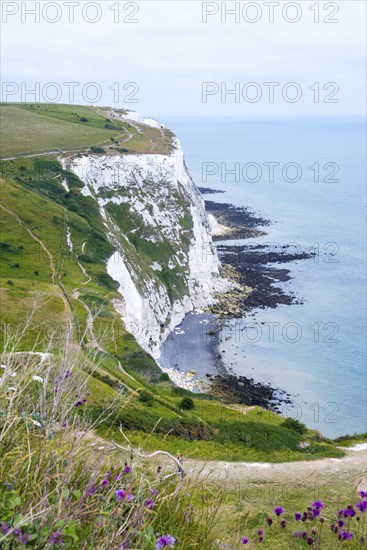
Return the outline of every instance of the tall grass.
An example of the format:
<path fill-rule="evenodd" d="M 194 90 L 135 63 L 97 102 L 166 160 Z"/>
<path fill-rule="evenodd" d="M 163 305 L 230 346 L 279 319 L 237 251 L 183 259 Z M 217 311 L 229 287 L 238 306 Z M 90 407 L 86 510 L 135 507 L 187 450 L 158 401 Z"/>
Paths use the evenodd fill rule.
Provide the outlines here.
<path fill-rule="evenodd" d="M 111 393 L 111 399 L 105 401 L 103 411 L 97 418 L 88 415 L 89 397 L 88 390 L 91 362 L 67 336 L 61 354 L 49 341 L 43 354 L 33 351 L 17 352 L 24 334 L 20 332 L 9 336 L 0 362 L 0 550 L 16 549 L 25 546 L 37 549 L 46 549 L 56 546 L 68 549 L 112 549 L 139 548 L 149 550 L 164 548 L 212 550 L 218 548 L 236 550 L 247 545 L 271 549 L 360 547 L 364 545 L 365 515 L 361 501 L 347 505 L 338 513 L 323 506 L 316 514 L 317 506 L 311 504 L 298 521 L 293 515 L 295 511 L 287 510 L 278 517 L 271 512 L 272 524 L 267 521 L 269 510 L 237 511 L 235 519 L 231 518 L 229 529 L 219 528 L 231 505 L 225 484 L 219 488 L 211 487 L 200 474 L 195 479 L 184 477 L 181 465 L 167 453 L 146 453 L 133 449 L 123 433 L 124 447 L 96 436 L 98 425 L 116 417 L 130 399 L 124 390 Z M 353 533 L 351 540 L 343 539 L 344 533 Z M 98 369 L 97 351 L 94 363 Z"/>

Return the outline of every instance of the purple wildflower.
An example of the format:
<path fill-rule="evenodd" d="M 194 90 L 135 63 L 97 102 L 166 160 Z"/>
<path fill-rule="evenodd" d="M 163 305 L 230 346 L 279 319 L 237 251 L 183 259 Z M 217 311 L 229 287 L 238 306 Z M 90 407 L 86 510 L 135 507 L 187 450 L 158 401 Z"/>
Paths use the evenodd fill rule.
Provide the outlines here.
<path fill-rule="evenodd" d="M 63 423 L 62 421 L 61 427 L 64 428 L 68 428 L 68 424 L 65 420 Z"/>
<path fill-rule="evenodd" d="M 278 517 L 284 513 L 284 508 L 282 506 L 278 506 L 274 508 L 274 512 Z"/>
<path fill-rule="evenodd" d="M 259 536 L 264 536 L 264 531 L 261 529 L 259 529 L 257 533 Z"/>
<path fill-rule="evenodd" d="M 343 520 L 339 520 L 337 523 L 340 528 L 344 526 L 344 524 L 345 524 Z"/>
<path fill-rule="evenodd" d="M 366 511 L 367 509 L 367 500 L 361 500 L 363 501 L 358 502 L 356 506 L 362 513 Z"/>
<path fill-rule="evenodd" d="M 249 541 L 248 537 L 242 537 L 241 539 L 241 543 L 244 544 L 244 545 L 249 543 Z"/>
<path fill-rule="evenodd" d="M 274 520 L 270 517 L 268 517 L 267 520 L 268 525 L 272 525 L 273 521 Z"/>
<path fill-rule="evenodd" d="M 160 465 L 158 465 L 157 470 L 158 475 L 160 472 L 161 474 L 162 468 L 162 466 Z"/>
<path fill-rule="evenodd" d="M 57 531 L 50 536 L 49 541 L 48 541 L 50 545 L 57 544 L 61 544 L 62 542 L 61 530 L 59 528 Z"/>
<path fill-rule="evenodd" d="M 282 528 L 285 528 L 286 526 L 286 520 L 284 519 L 282 519 L 280 523 Z"/>
<path fill-rule="evenodd" d="M 64 378 L 69 378 L 71 375 L 72 374 L 70 370 L 67 370 L 64 375 Z"/>
<path fill-rule="evenodd" d="M 295 538 L 299 538 L 301 534 L 302 533 L 296 532 L 294 532 L 294 536 Z"/>
<path fill-rule="evenodd" d="M 315 508 L 319 509 L 323 509 L 325 506 L 325 505 L 322 501 L 318 500 L 316 500 L 312 502 L 312 506 Z"/>
<path fill-rule="evenodd" d="M 344 531 L 339 534 L 339 540 L 352 540 L 353 537 L 353 533 L 351 532 Z"/>
<path fill-rule="evenodd" d="M 312 512 L 312 514 L 313 518 L 314 518 L 320 515 L 320 509 L 318 508 L 314 508 Z"/>
<path fill-rule="evenodd" d="M 105 487 L 106 485 L 107 487 L 109 483 L 108 479 L 104 479 L 101 483 L 101 485 Z"/>
<path fill-rule="evenodd" d="M 296 521 L 300 521 L 302 517 L 301 513 L 298 513 L 298 512 L 294 514 L 294 517 Z"/>
<path fill-rule="evenodd" d="M 154 500 L 149 498 L 149 499 L 146 500 L 144 504 L 145 507 L 151 510 L 153 510 L 154 506 L 155 505 Z"/>
<path fill-rule="evenodd" d="M 124 473 L 126 473 L 126 474 L 130 473 L 132 468 L 129 465 L 125 463 L 124 469 Z"/>
<path fill-rule="evenodd" d="M 263 536 L 260 536 L 258 542 L 261 543 L 263 542 L 264 538 Z"/>
<path fill-rule="evenodd" d="M 362 498 L 367 498 L 367 491 L 364 491 L 362 490 L 358 492 L 358 495 Z"/>
<path fill-rule="evenodd" d="M 125 491 L 121 489 L 119 489 L 115 491 L 115 493 L 117 500 L 121 500 L 124 499 L 125 495 Z"/>
<path fill-rule="evenodd" d="M 308 545 L 312 545 L 313 543 L 314 542 L 312 537 L 307 537 L 306 541 Z"/>
<path fill-rule="evenodd" d="M 134 500 L 134 498 L 135 498 L 133 494 L 128 494 L 126 498 L 129 502 L 130 501 Z"/>
<path fill-rule="evenodd" d="M 18 542 L 25 545 L 28 543 L 30 536 L 28 533 L 24 533 L 24 534 L 21 533 L 18 538 Z"/>
<path fill-rule="evenodd" d="M 114 479 L 115 481 L 119 481 L 121 478 L 122 477 L 121 474 L 119 474 L 119 473 L 115 475 Z"/>
<path fill-rule="evenodd" d="M 155 489 L 149 489 L 149 493 L 155 496 L 158 495 L 158 489 L 154 488 Z"/>
<path fill-rule="evenodd" d="M 156 547 L 156 550 L 160 550 L 163 548 L 168 547 L 173 548 L 176 541 L 176 540 L 173 536 L 169 535 L 165 535 L 165 536 L 158 537 L 155 547 Z"/>
<path fill-rule="evenodd" d="M 7 524 L 6 522 L 2 521 L 0 524 L 0 531 L 4 533 L 4 534 L 8 534 L 10 530 L 10 528 Z"/>

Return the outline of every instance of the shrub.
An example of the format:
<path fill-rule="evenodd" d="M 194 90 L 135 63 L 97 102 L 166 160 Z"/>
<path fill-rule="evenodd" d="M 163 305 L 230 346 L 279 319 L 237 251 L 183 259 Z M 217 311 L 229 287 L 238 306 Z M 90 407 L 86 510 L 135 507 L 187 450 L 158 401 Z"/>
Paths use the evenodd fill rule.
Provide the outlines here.
<path fill-rule="evenodd" d="M 168 373 L 163 372 L 159 377 L 159 381 L 162 382 L 171 380 L 170 379 Z"/>
<path fill-rule="evenodd" d="M 106 123 L 104 126 L 104 128 L 112 130 L 118 130 L 118 127 L 115 125 L 111 123 Z"/>
<path fill-rule="evenodd" d="M 193 399 L 189 397 L 185 397 L 180 401 L 179 406 L 179 408 L 183 410 L 191 410 L 195 408 L 195 405 Z"/>
<path fill-rule="evenodd" d="M 90 152 L 92 153 L 101 154 L 107 153 L 106 152 L 103 148 L 95 146 L 93 146 L 90 148 Z"/>
<path fill-rule="evenodd" d="M 85 117 L 81 117 L 80 120 L 82 122 L 88 122 L 88 119 Z"/>
<path fill-rule="evenodd" d="M 300 434 L 305 434 L 307 431 L 307 427 L 303 422 L 302 424 L 299 420 L 295 419 L 289 417 L 284 420 L 285 421 L 281 423 L 281 426 L 292 430 Z"/>

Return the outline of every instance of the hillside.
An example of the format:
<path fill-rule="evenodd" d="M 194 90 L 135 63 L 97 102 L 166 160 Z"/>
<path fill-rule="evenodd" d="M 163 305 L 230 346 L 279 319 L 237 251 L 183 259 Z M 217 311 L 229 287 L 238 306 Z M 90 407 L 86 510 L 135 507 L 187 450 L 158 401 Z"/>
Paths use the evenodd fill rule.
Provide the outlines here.
<path fill-rule="evenodd" d="M 3 321 L 2 346 L 7 352 L 8 339 L 17 335 L 16 352 L 46 352 L 52 341 L 52 356 L 62 356 L 66 339 L 82 361 L 89 390 L 86 409 L 93 419 L 122 392 L 130 397 L 124 406 L 99 428 L 99 433 L 110 438 L 119 425 L 124 429 L 133 443 L 151 449 L 181 450 L 188 457 L 232 460 L 269 461 L 311 459 L 324 456 L 341 456 L 342 452 L 313 432 L 302 434 L 281 425 L 285 419 L 256 407 L 236 407 L 224 405 L 211 396 L 194 394 L 173 385 L 154 360 L 161 342 L 190 309 L 213 303 L 213 289 L 224 290 L 227 283 L 220 278 L 218 262 L 200 195 L 186 170 L 181 149 L 174 135 L 153 121 L 113 110 L 61 105 L 6 104 L 1 106 L 3 157 L 11 159 L 1 161 L 1 296 Z M 183 397 L 191 397 L 194 408 L 186 410 L 182 404 Z M 306 439 L 309 445 L 299 445 Z"/>
<path fill-rule="evenodd" d="M 128 112 L 80 106 L 11 104 L 1 105 L 1 210 L 0 241 L 1 259 L 0 462 L 0 547 L 6 550 L 25 546 L 40 549 L 56 546 L 73 550 L 137 548 L 156 550 L 161 548 L 237 550 L 247 543 L 274 550 L 306 547 L 332 549 L 341 544 L 357 549 L 365 544 L 366 481 L 363 477 L 365 435 L 331 441 L 300 423 L 256 406 L 223 402 L 210 393 L 195 394 L 174 385 L 157 364 L 160 344 L 188 311 L 207 307 L 232 286 L 223 277 L 201 196 L 188 173 L 177 137 L 156 122 Z"/>

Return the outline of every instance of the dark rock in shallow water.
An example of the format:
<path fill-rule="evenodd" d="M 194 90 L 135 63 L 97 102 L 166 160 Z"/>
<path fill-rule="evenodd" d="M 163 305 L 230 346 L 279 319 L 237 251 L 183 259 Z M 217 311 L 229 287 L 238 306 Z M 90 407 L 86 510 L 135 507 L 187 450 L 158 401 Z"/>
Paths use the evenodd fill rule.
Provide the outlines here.
<path fill-rule="evenodd" d="M 256 405 L 268 409 L 275 410 L 281 401 L 277 396 L 277 390 L 269 386 L 261 384 L 244 376 L 237 376 L 229 374 L 221 375 L 207 375 L 211 382 L 210 393 L 219 398 L 225 403 L 234 403 L 243 404 L 251 406 Z"/>
<path fill-rule="evenodd" d="M 262 245 L 258 244 L 238 245 L 223 244 L 217 246 L 218 254 L 223 264 L 230 264 L 240 275 L 239 284 L 253 288 L 253 292 L 243 300 L 243 307 L 233 317 L 240 317 L 251 308 L 275 307 L 279 304 L 285 304 L 304 303 L 301 301 L 297 301 L 288 293 L 273 284 L 288 282 L 291 278 L 289 269 L 277 268 L 270 264 L 283 263 L 308 259 L 314 256 L 315 252 L 311 250 L 303 250 L 297 245 Z M 260 235 L 266 235 L 265 231 L 258 228 L 271 225 L 270 221 L 257 215 L 247 208 L 234 206 L 228 203 L 218 203 L 211 201 L 205 201 L 206 210 L 214 215 L 218 222 L 227 227 L 231 228 L 232 232 L 224 238 L 218 236 L 213 239 L 217 241 L 254 238 Z"/>
<path fill-rule="evenodd" d="M 202 187 L 198 187 L 198 188 L 202 195 L 206 194 L 210 194 L 225 193 L 225 191 L 223 190 L 219 190 L 210 188 Z"/>

